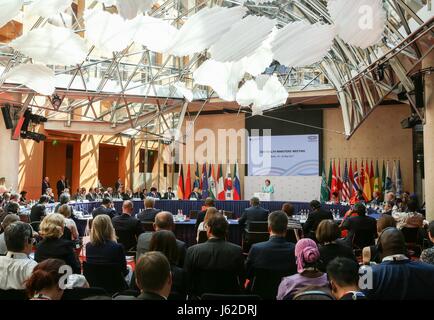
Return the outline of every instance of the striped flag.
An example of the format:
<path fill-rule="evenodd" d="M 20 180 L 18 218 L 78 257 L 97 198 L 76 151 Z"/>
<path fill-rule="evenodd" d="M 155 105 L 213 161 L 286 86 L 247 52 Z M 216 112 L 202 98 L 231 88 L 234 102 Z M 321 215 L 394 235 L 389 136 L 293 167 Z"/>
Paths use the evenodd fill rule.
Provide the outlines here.
<path fill-rule="evenodd" d="M 214 177 L 214 166 L 211 164 L 210 164 L 208 181 L 209 189 L 209 196 L 214 199 L 216 199 L 217 192 L 216 189 L 216 185 Z"/>
<path fill-rule="evenodd" d="M 357 191 L 361 189 L 360 184 L 359 173 L 357 167 L 357 160 L 355 160 L 354 177 L 354 181 L 353 185 L 354 193 L 357 194 Z"/>
<path fill-rule="evenodd" d="M 222 169 L 222 165 L 221 163 L 218 167 L 217 180 L 217 187 L 218 197 L 217 195 L 218 200 L 225 200 L 225 193 L 223 176 Z"/>
<path fill-rule="evenodd" d="M 342 176 L 341 173 L 341 165 L 340 160 L 339 158 L 338 169 L 337 175 L 338 183 L 338 192 L 340 193 L 342 192 L 343 182 Z"/>
<path fill-rule="evenodd" d="M 193 184 L 193 188 L 197 188 L 199 189 L 201 188 L 200 177 L 199 170 L 199 166 L 197 162 L 196 164 L 195 179 Z"/>
<path fill-rule="evenodd" d="M 347 161 L 345 160 L 342 182 L 342 200 L 346 202 L 349 202 L 350 198 L 350 181 L 348 173 Z"/>
<path fill-rule="evenodd" d="M 184 184 L 183 167 L 181 163 L 179 166 L 179 175 L 178 180 L 177 195 L 178 199 L 183 199 L 184 197 Z"/>
<path fill-rule="evenodd" d="M 226 201 L 227 200 L 232 200 L 232 187 L 233 189 L 231 174 L 230 168 L 230 164 L 227 164 L 226 177 L 224 184 Z"/>
<path fill-rule="evenodd" d="M 203 198 L 207 198 L 208 196 L 208 178 L 206 165 L 204 162 L 202 172 L 201 186 L 202 188 L 202 196 Z"/>
<path fill-rule="evenodd" d="M 238 177 L 239 173 L 238 163 L 236 161 L 235 167 L 233 187 L 233 200 L 241 200 L 241 192 L 239 176 Z"/>

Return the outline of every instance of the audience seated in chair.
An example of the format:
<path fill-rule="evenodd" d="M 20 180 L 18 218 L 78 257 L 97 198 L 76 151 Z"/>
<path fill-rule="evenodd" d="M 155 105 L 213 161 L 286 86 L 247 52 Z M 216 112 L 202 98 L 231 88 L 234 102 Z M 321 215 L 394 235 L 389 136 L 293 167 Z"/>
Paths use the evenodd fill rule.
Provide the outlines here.
<path fill-rule="evenodd" d="M 303 288 L 307 286 L 327 287 L 328 285 L 327 274 L 324 273 L 318 270 L 317 266 L 320 258 L 320 254 L 317 245 L 312 239 L 306 238 L 307 239 L 302 239 L 295 245 L 295 254 L 297 266 L 297 274 L 284 278 L 280 284 L 278 289 L 277 300 L 290 300 Z"/>
<path fill-rule="evenodd" d="M 339 227 L 335 221 L 331 220 L 323 220 L 318 226 L 316 233 L 316 238 L 319 244 L 320 260 L 318 267 L 319 271 L 325 272 L 328 264 L 330 261 L 337 257 L 344 257 L 352 260 L 356 262 L 356 258 L 351 247 L 346 244 L 346 243 L 339 239 L 340 235 Z"/>
<path fill-rule="evenodd" d="M 132 216 L 133 212 L 133 203 L 129 200 L 124 201 L 122 208 L 122 215 L 114 217 L 112 221 L 116 234 L 118 238 L 118 242 L 124 246 L 124 251 L 136 251 L 137 239 L 142 232 L 143 232 L 143 228 L 139 220 Z"/>
<path fill-rule="evenodd" d="M 72 213 L 71 208 L 70 206 L 65 204 L 61 206 L 58 210 L 59 214 L 63 215 L 65 219 L 65 227 L 70 230 L 71 236 L 70 240 L 78 240 L 79 236 L 77 228 L 75 221 L 71 219 Z"/>
<path fill-rule="evenodd" d="M 292 239 L 294 243 L 299 240 L 303 237 L 303 229 L 301 223 L 297 220 L 293 218 L 294 212 L 294 206 L 290 203 L 284 203 L 282 206 L 282 211 L 285 212 L 288 217 L 288 226 L 287 239 Z M 291 233 L 295 234 L 294 235 L 293 237 Z M 288 238 L 288 234 L 290 234 L 289 236 Z"/>
<path fill-rule="evenodd" d="M 108 197 L 104 197 L 102 201 L 101 206 L 93 210 L 92 214 L 93 218 L 94 218 L 99 215 L 104 214 L 108 215 L 112 220 L 117 214 L 115 210 L 113 208 L 113 201 L 112 199 Z"/>
<path fill-rule="evenodd" d="M 398 229 L 409 228 L 421 228 L 423 225 L 424 218 L 422 214 L 421 214 L 416 211 L 418 207 L 417 202 L 414 200 L 410 200 L 408 203 L 407 208 L 407 212 L 401 212 L 395 211 L 392 215 L 395 219 L 397 222 L 397 227 Z"/>
<path fill-rule="evenodd" d="M 184 267 L 187 277 L 188 293 L 199 296 L 204 293 L 222 293 L 226 294 L 239 293 L 240 289 L 240 284 L 244 278 L 244 265 L 242 251 L 241 247 L 225 240 L 228 230 L 228 222 L 220 213 L 208 220 L 207 227 L 208 242 L 203 243 L 192 246 L 187 250 Z"/>
<path fill-rule="evenodd" d="M 327 266 L 327 272 L 333 296 L 338 300 L 366 300 L 366 297 L 364 293 L 360 291 L 359 284 L 359 266 L 357 262 L 353 259 L 349 259 L 344 257 L 337 257 L 331 261 Z"/>
<path fill-rule="evenodd" d="M 215 203 L 213 198 L 209 197 L 205 199 L 204 207 L 203 205 L 202 209 L 197 215 L 195 226 L 195 230 L 197 230 L 198 229 L 200 224 L 204 221 L 207 209 L 211 207 L 215 207 Z"/>
<path fill-rule="evenodd" d="M 372 288 L 363 289 L 368 299 L 377 300 L 425 300 L 434 298 L 434 266 L 423 262 L 410 260 L 406 255 L 405 241 L 401 231 L 395 228 L 386 228 L 379 237 L 378 244 L 378 250 L 382 260 L 381 264 L 369 266 L 369 273 L 372 277 Z"/>
<path fill-rule="evenodd" d="M 346 219 L 342 225 L 342 229 L 348 230 L 347 242 L 351 244 L 354 249 L 362 249 L 367 246 L 374 245 L 375 243 L 375 239 L 377 236 L 377 232 L 376 219 L 373 218 L 366 215 L 366 208 L 364 204 L 360 203 L 356 203 L 353 210 L 357 212 L 358 216 L 354 216 Z"/>
<path fill-rule="evenodd" d="M 175 226 L 173 216 L 169 211 L 163 211 L 158 213 L 155 217 L 154 226 L 155 231 L 165 230 L 173 232 Z M 153 232 L 146 232 L 141 234 L 138 238 L 136 256 L 136 261 L 138 261 L 139 257 L 144 253 L 149 251 L 150 243 L 152 238 Z M 183 241 L 176 239 L 176 243 L 178 250 L 178 257 L 179 261 L 175 264 L 182 267 L 184 262 L 186 251 L 186 245 Z"/>
<path fill-rule="evenodd" d="M 426 249 L 421 253 L 420 258 L 421 261 L 434 265 L 434 246 L 433 246 L 430 248 Z M 431 221 L 428 227 L 428 236 L 432 244 L 433 242 L 434 244 L 434 221 Z"/>
<path fill-rule="evenodd" d="M 30 276 L 37 263 L 28 256 L 32 251 L 32 247 L 34 242 L 33 231 L 29 224 L 19 221 L 7 225 L 4 234 L 7 250 L 6 256 L 0 256 L 0 289 L 3 290 L 12 290 L 10 289 L 20 290 L 24 289 L 24 281 L 28 279 Z"/>
<path fill-rule="evenodd" d="M 312 238 L 310 239 L 316 240 L 315 237 L 316 230 L 321 221 L 329 219 L 329 220 L 333 220 L 333 216 L 331 212 L 327 210 L 321 209 L 321 204 L 318 200 L 314 200 L 310 202 L 310 206 L 312 210 L 309 214 L 307 219 L 303 227 L 303 232 L 305 237 Z"/>
<path fill-rule="evenodd" d="M 267 221 L 267 216 L 268 218 L 269 211 L 261 207 L 260 208 L 260 203 L 259 198 L 255 197 L 254 197 L 250 200 L 250 205 L 252 206 L 246 209 L 245 209 L 241 216 L 238 220 L 238 222 L 241 228 L 245 227 L 246 231 L 247 229 L 248 231 L 250 222 L 255 221 Z"/>
<path fill-rule="evenodd" d="M 1 224 L 1 231 L 2 233 L 0 235 L 0 255 L 6 255 L 8 250 L 7 249 L 6 243 L 5 240 L 5 232 L 4 232 L 9 225 L 16 222 L 20 221 L 20 219 L 18 215 L 14 214 L 9 214 L 7 215 L 6 215 L 2 223 Z"/>
<path fill-rule="evenodd" d="M 368 265 L 372 263 L 381 263 L 381 258 L 379 254 L 377 244 L 363 248 L 362 254 L 362 258 L 363 264 Z M 384 229 L 391 227 L 396 227 L 396 222 L 394 218 L 392 216 L 383 214 L 377 222 L 377 232 L 378 236 L 381 234 Z"/>
<path fill-rule="evenodd" d="M 138 297 L 126 296 L 121 295 L 114 298 L 116 300 L 167 300 L 170 294 L 172 285 L 172 278 L 170 264 L 167 258 L 162 252 L 151 251 L 142 255 L 137 262 L 135 271 L 136 277 L 136 283 L 141 292 Z"/>
<path fill-rule="evenodd" d="M 38 203 L 34 205 L 31 209 L 30 216 L 30 220 L 31 222 L 35 222 L 42 221 L 43 218 L 46 214 L 46 206 L 49 202 L 49 198 L 45 195 L 42 195 L 40 198 Z"/>
<path fill-rule="evenodd" d="M 52 258 L 61 259 L 72 268 L 73 272 L 79 274 L 81 273 L 81 267 L 77 257 L 74 251 L 74 245 L 72 241 L 61 239 L 64 232 L 65 224 L 65 219 L 61 214 L 53 213 L 44 218 L 40 225 L 40 232 L 39 232 L 43 239 L 42 241 L 38 243 L 35 254 L 35 259 L 37 262 L 41 262 L 47 259 Z"/>
<path fill-rule="evenodd" d="M 161 211 L 160 210 L 154 208 L 155 204 L 155 199 L 150 197 L 149 197 L 144 200 L 144 210 L 140 212 L 137 216 L 137 219 L 141 221 L 141 222 L 150 221 L 154 221 L 156 214 Z"/>
<path fill-rule="evenodd" d="M 197 229 L 197 235 L 196 240 L 199 244 L 199 234 L 204 231 L 206 232 L 206 226 L 209 219 L 219 213 L 219 211 L 214 207 L 208 207 L 205 213 L 204 219 L 199 225 Z"/>

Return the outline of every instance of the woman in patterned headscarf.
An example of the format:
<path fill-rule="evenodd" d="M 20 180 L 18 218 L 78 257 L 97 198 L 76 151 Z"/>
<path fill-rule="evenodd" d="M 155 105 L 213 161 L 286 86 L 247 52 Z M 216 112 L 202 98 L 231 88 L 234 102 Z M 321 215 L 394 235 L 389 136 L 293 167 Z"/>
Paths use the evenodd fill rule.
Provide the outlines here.
<path fill-rule="evenodd" d="M 295 248 L 295 252 L 297 267 L 297 274 L 283 278 L 283 279 L 279 286 L 277 300 L 287 300 L 291 299 L 302 289 L 306 287 L 327 288 L 328 284 L 327 274 L 321 272 L 316 268 L 320 258 L 320 255 L 317 244 L 311 239 L 305 238 L 298 241 Z"/>

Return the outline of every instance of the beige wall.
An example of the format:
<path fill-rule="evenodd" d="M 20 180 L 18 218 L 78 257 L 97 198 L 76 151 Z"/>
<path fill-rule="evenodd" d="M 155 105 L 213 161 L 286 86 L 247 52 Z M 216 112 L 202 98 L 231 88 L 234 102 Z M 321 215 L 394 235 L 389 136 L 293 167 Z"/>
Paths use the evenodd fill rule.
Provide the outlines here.
<path fill-rule="evenodd" d="M 393 106 L 381 106 L 374 110 L 372 113 L 355 133 L 350 140 L 346 140 L 344 136 L 336 133 L 325 130 L 323 138 L 323 153 L 327 172 L 329 160 L 334 158 L 341 159 L 341 167 L 343 159 L 357 159 L 359 170 L 361 160 L 379 160 L 380 172 L 381 170 L 382 160 L 400 160 L 403 183 L 403 189 L 412 192 L 414 188 L 413 181 L 413 156 L 412 129 L 401 129 L 400 121 L 410 115 L 410 107 L 405 105 L 397 105 Z M 344 130 L 341 109 L 326 109 L 323 113 L 324 118 L 323 123 L 325 129 L 343 132 Z"/>

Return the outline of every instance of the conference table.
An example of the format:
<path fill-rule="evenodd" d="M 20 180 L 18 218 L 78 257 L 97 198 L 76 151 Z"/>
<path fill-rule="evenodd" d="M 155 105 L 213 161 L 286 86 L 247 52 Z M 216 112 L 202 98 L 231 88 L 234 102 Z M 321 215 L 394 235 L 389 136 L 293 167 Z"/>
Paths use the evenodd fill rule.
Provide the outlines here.
<path fill-rule="evenodd" d="M 238 201 L 230 200 L 220 201 L 216 200 L 215 205 L 216 209 L 232 212 L 234 219 L 228 219 L 229 225 L 229 229 L 228 240 L 234 243 L 241 244 L 242 231 L 237 220 L 246 208 L 250 207 L 249 201 L 240 200 Z M 171 212 L 176 216 L 180 209 L 183 215 L 188 217 L 191 211 L 200 211 L 204 205 L 204 201 L 200 200 L 155 200 L 155 208 L 165 211 Z M 101 201 L 96 201 L 92 202 L 86 201 L 81 202 L 72 202 L 69 204 L 73 207 L 75 216 L 72 218 L 75 220 L 80 236 L 84 236 L 86 232 L 86 228 L 88 221 L 92 218 L 91 214 L 93 210 L 101 205 Z M 196 243 L 196 234 L 195 227 L 196 219 L 188 219 L 181 221 L 175 220 L 175 233 L 178 238 L 186 242 L 188 246 L 192 245 Z M 309 202 L 290 202 L 294 207 L 295 217 L 303 224 L 310 210 Z M 332 212 L 337 221 L 350 209 L 350 205 L 340 204 L 323 204 L 323 208 Z M 283 204 L 289 201 L 262 201 L 261 206 L 271 212 L 277 210 L 281 209 Z M 134 215 L 144 209 L 144 201 L 139 199 L 133 199 L 134 211 Z M 123 201 L 120 199 L 113 199 L 115 209 L 118 213 L 122 213 L 122 205 Z M 377 219 L 381 215 L 372 208 L 368 208 L 368 214 Z M 51 204 L 47 206 L 48 212 L 53 211 L 56 204 Z M 21 210 L 22 213 L 27 210 Z"/>

